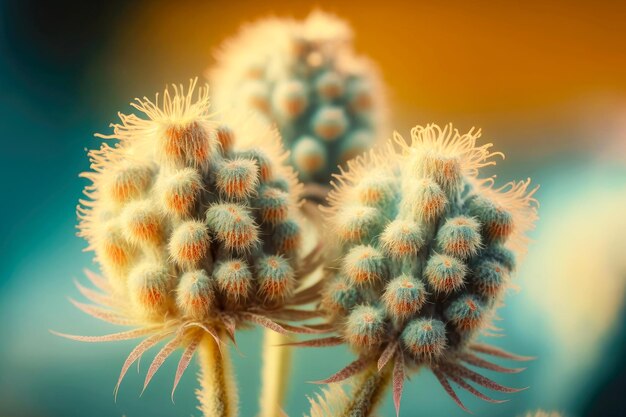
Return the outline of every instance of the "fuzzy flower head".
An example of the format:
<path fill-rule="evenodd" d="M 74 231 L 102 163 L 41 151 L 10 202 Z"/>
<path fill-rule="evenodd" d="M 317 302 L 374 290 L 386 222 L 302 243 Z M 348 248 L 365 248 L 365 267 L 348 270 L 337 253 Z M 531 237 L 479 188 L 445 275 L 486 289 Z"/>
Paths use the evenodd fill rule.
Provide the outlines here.
<path fill-rule="evenodd" d="M 218 56 L 218 66 L 208 74 L 216 88 L 215 99 L 220 106 L 233 106 L 253 109 L 277 125 L 291 154 L 291 162 L 302 180 L 326 184 L 339 165 L 369 149 L 384 125 L 385 113 L 380 77 L 370 61 L 356 55 L 351 46 L 352 32 L 346 23 L 336 17 L 316 10 L 303 21 L 270 18 L 243 27 L 238 36 L 226 42 Z"/>
<path fill-rule="evenodd" d="M 84 190 L 88 198 L 79 205 L 80 235 L 86 239 L 105 277 L 87 274 L 100 291 L 79 287 L 82 293 L 97 305 L 75 303 L 84 311 L 111 323 L 134 326 L 133 330 L 102 337 L 73 337 L 80 340 L 95 341 L 118 340 L 148 336 L 131 354 L 123 369 L 120 381 L 130 365 L 146 350 L 167 337 L 172 339 L 158 355 L 146 378 L 146 384 L 164 359 L 177 347 L 188 347 L 178 371 L 183 372 L 201 337 L 207 333 L 222 344 L 224 334 L 233 339 L 236 328 L 255 322 L 283 333 L 287 329 L 273 320 L 291 318 L 290 313 L 302 316 L 306 313 L 296 309 L 285 309 L 298 289 L 302 263 L 310 270 L 312 266 L 300 253 L 301 221 L 297 214 L 300 186 L 292 170 L 286 165 L 278 134 L 263 122 L 253 118 L 225 115 L 219 118 L 209 113 L 208 87 L 196 88 L 193 80 L 186 92 L 182 86 L 175 86 L 153 101 L 144 98 L 133 103 L 136 114 L 120 115 L 120 123 L 112 125 L 114 134 L 102 138 L 117 140 L 113 146 L 105 144 L 89 153 L 93 171 L 83 174 L 93 182 Z"/>
<path fill-rule="evenodd" d="M 330 207 L 326 210 L 332 234 L 341 239 L 339 264 L 333 281 L 326 288 L 321 305 L 337 328 L 338 336 L 324 340 L 330 344 L 343 342 L 352 347 L 360 356 L 357 361 L 326 381 L 336 381 L 352 375 L 374 362 L 381 369 L 394 362 L 394 398 L 398 406 L 405 368 L 430 367 L 448 393 L 462 406 L 450 385 L 450 381 L 483 399 L 490 399 L 472 387 L 469 382 L 500 391 L 512 391 L 470 370 L 465 364 L 505 372 L 512 371 L 481 358 L 477 354 L 514 358 L 510 354 L 476 342 L 476 337 L 483 331 L 495 330 L 490 323 L 514 272 L 516 260 L 523 251 L 527 240 L 525 235 L 537 218 L 537 205 L 529 181 L 508 184 L 501 188 L 493 188 L 493 179 L 479 179 L 480 168 L 495 164 L 491 144 L 478 145 L 479 132 L 473 130 L 463 135 L 450 126 L 430 126 L 413 128 L 410 142 L 396 134 L 393 142 L 381 151 L 375 151 L 348 163 L 348 168 L 336 177 L 335 189 L 329 194 Z"/>

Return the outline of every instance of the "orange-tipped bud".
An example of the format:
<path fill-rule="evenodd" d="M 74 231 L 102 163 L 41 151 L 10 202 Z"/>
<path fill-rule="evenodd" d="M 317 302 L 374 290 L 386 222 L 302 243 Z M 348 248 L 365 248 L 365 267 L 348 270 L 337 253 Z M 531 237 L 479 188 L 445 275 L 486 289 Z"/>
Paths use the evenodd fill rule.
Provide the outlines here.
<path fill-rule="evenodd" d="M 249 159 L 237 159 L 228 161 L 217 170 L 216 183 L 218 189 L 223 196 L 232 200 L 241 200 L 246 198 L 253 194 L 258 184 L 259 180 L 258 168 L 255 162 Z"/>
<path fill-rule="evenodd" d="M 165 127 L 159 147 L 157 151 L 162 164 L 177 167 L 187 166 L 202 167 L 206 166 L 210 155 L 210 136 L 205 126 L 195 121 L 188 123 L 176 123 Z"/>
<path fill-rule="evenodd" d="M 153 176 L 153 171 L 148 165 L 134 164 L 124 164 L 110 173 L 107 177 L 107 181 L 105 187 L 105 191 L 112 200 L 117 203 L 124 203 L 128 201 L 139 197 L 148 190 L 152 182 Z"/>
<path fill-rule="evenodd" d="M 210 238 L 207 227 L 204 223 L 196 221 L 186 221 L 179 225 L 174 231 L 169 242 L 169 250 L 170 254 L 177 264 L 185 267 L 189 267 L 197 264 L 206 254 L 210 246 Z"/>
<path fill-rule="evenodd" d="M 422 282 L 408 275 L 402 275 L 389 282 L 386 286 L 385 291 L 382 297 L 384 303 L 387 311 L 392 317 L 396 317 L 402 319 L 406 318 L 418 312 L 425 302 L 426 298 L 426 290 Z"/>
<path fill-rule="evenodd" d="M 144 200 L 131 203 L 125 208 L 122 214 L 122 221 L 124 228 L 124 232 L 128 240 L 135 244 L 143 244 L 158 245 L 162 239 L 162 219 L 154 204 L 149 200 Z"/>
<path fill-rule="evenodd" d="M 203 320 L 207 319 L 215 304 L 215 296 L 211 279 L 204 270 L 194 270 L 183 274 L 177 287 L 176 292 L 176 296 L 177 306 L 186 317 L 197 320 Z"/>
<path fill-rule="evenodd" d="M 360 285 L 370 285 L 383 279 L 387 274 L 387 266 L 384 257 L 380 251 L 371 246 L 360 245 L 351 249 L 345 257 L 342 268 L 345 275 L 352 283 Z"/>
<path fill-rule="evenodd" d="M 233 131 L 229 127 L 225 125 L 220 125 L 214 132 L 217 143 L 219 144 L 223 153 L 225 154 L 231 151 L 235 142 L 235 136 Z"/>
<path fill-rule="evenodd" d="M 195 168 L 185 168 L 166 176 L 161 180 L 159 185 L 161 202 L 164 209 L 167 213 L 177 217 L 183 217 L 188 215 L 194 207 L 199 194 L 202 188 L 202 179 L 200 174 Z"/>
<path fill-rule="evenodd" d="M 130 274 L 128 282 L 129 290 L 129 294 L 134 307 L 147 316 L 161 316 L 167 313 L 172 302 L 170 295 L 173 278 L 165 266 L 158 263 L 144 262 L 133 269 Z"/>

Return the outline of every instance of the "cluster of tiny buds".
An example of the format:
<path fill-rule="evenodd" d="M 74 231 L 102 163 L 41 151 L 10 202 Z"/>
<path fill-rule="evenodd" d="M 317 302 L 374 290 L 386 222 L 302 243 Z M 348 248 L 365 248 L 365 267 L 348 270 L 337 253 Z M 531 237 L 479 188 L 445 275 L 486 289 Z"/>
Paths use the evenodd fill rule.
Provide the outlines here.
<path fill-rule="evenodd" d="M 190 101 L 195 87 L 193 83 L 186 94 L 176 88 L 174 98 L 165 93 L 163 110 L 149 101 L 140 101 L 136 107 L 147 115 L 147 119 L 125 116 L 120 125 L 115 125 L 115 136 L 121 143 L 113 149 L 106 145 L 90 154 L 95 172 L 87 175 L 94 183 L 87 193 L 93 200 L 83 202 L 81 232 L 89 241 L 102 268 L 118 295 L 128 300 L 134 314 L 149 320 L 161 320 L 178 316 L 195 320 L 208 320 L 216 309 L 242 310 L 252 305 L 265 307 L 279 305 L 294 289 L 294 269 L 301 240 L 301 226 L 294 209 L 299 189 L 292 175 L 280 167 L 282 159 L 259 146 L 239 146 L 239 135 L 263 135 L 264 129 L 241 132 L 224 122 L 212 121 L 206 112 L 208 97 L 205 89 L 200 89 L 197 102 Z M 142 157 L 135 156 L 149 147 Z M 274 140 L 273 131 L 266 129 Z"/>
<path fill-rule="evenodd" d="M 337 25 L 349 31 L 346 25 L 334 17 L 316 11 L 303 22 L 274 19 L 271 36 L 275 37 L 276 28 L 281 27 L 284 31 L 281 36 L 286 45 L 267 38 L 264 47 L 258 47 L 260 39 L 264 39 L 267 22 L 263 21 L 247 27 L 240 37 L 227 43 L 225 58 L 213 75 L 213 79 L 219 95 L 225 97 L 229 102 L 252 109 L 265 116 L 279 127 L 285 145 L 291 149 L 291 161 L 303 180 L 326 184 L 337 166 L 369 149 L 380 127 L 383 111 L 381 107 L 378 75 L 369 62 L 355 57 L 349 42 L 342 38 L 346 33 L 338 29 L 336 37 L 323 37 L 329 26 Z M 232 59 L 240 49 L 245 59 Z M 236 82 L 226 83 L 223 78 L 232 78 L 237 74 Z M 250 47 L 251 38 L 257 47 Z M 237 91 L 219 91 L 229 88 Z"/>
<path fill-rule="evenodd" d="M 515 253 L 506 246 L 516 227 L 514 212 L 518 206 L 506 207 L 507 198 L 499 199 L 496 191 L 473 177 L 474 169 L 487 164 L 471 165 L 472 156 L 482 151 L 481 163 L 492 155 L 457 133 L 452 140 L 445 141 L 451 131 L 442 131 L 430 126 L 418 135 L 421 139 L 405 145 L 404 153 L 387 155 L 385 161 L 364 158 L 354 163 L 341 179 L 340 184 L 330 195 L 330 221 L 334 231 L 342 240 L 339 273 L 325 290 L 322 306 L 336 323 L 343 323 L 341 333 L 348 344 L 363 354 L 379 354 L 391 343 L 398 342 L 403 350 L 418 363 L 432 363 L 446 355 L 463 349 L 479 331 L 486 329 L 515 265 Z M 520 197 L 526 203 L 532 202 L 531 193 Z M 528 217 L 534 216 L 534 208 L 527 204 Z M 457 144 L 464 141 L 472 145 L 463 147 Z"/>

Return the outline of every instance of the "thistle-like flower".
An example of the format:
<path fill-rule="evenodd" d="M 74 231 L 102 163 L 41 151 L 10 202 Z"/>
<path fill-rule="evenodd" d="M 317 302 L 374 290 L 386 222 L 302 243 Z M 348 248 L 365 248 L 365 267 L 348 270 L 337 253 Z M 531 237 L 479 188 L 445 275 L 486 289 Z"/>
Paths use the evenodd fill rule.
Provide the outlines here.
<path fill-rule="evenodd" d="M 313 182 L 326 186 L 337 166 L 368 150 L 382 129 L 385 122 L 384 96 L 379 75 L 371 62 L 355 54 L 351 46 L 352 33 L 348 25 L 336 17 L 316 10 L 303 21 L 271 18 L 244 27 L 236 38 L 227 41 L 218 55 L 218 64 L 208 75 L 216 89 L 215 98 L 219 106 L 234 106 L 253 109 L 277 125 L 286 145 L 291 151 L 291 162 L 304 182 Z"/>
<path fill-rule="evenodd" d="M 335 235 L 341 238 L 340 260 L 334 280 L 326 287 L 321 305 L 336 326 L 337 336 L 297 343 L 306 346 L 347 344 L 359 354 L 358 359 L 322 383 L 337 382 L 360 373 L 353 396 L 336 415 L 370 415 L 385 385 L 392 380 L 394 404 L 398 410 L 406 372 L 426 366 L 432 371 L 450 397 L 465 409 L 452 387 L 452 383 L 486 401 L 499 402 L 482 393 L 469 383 L 503 392 L 514 392 L 518 390 L 503 386 L 470 369 L 467 365 L 500 372 L 518 372 L 522 370 L 503 367 L 479 356 L 484 355 L 516 360 L 527 359 L 475 341 L 480 332 L 496 331 L 491 322 L 507 287 L 517 259 L 527 243 L 526 233 L 537 219 L 537 203 L 529 181 L 510 183 L 501 188 L 493 188 L 493 178 L 479 179 L 479 169 L 495 164 L 491 144 L 476 145 L 481 132 L 472 130 L 463 135 L 449 125 L 442 129 L 435 125 L 413 128 L 410 143 L 396 133 L 393 142 L 381 151 L 373 151 L 348 163 L 348 169 L 336 177 L 335 188 L 329 195 L 328 221 Z M 319 412 L 327 405 L 319 404 L 313 408 Z M 340 395 L 334 395 L 334 408 Z"/>
<path fill-rule="evenodd" d="M 178 348 L 185 348 L 175 376 L 174 390 L 195 351 L 199 348 L 203 374 L 199 394 L 201 409 L 207 416 L 234 416 L 236 412 L 236 391 L 229 378 L 223 345 L 228 337 L 234 342 L 236 329 L 252 324 L 259 324 L 278 332 L 298 331 L 315 332 L 313 328 L 288 325 L 280 320 L 303 320 L 312 313 L 292 307 L 315 299 L 316 291 L 300 292 L 300 281 L 304 271 L 313 270 L 318 255 L 300 256 L 302 225 L 297 209 L 301 188 L 292 169 L 285 164 L 286 155 L 282 150 L 277 132 L 256 119 L 222 115 L 221 119 L 209 113 L 208 86 L 195 89 L 196 81 L 192 80 L 186 92 L 182 86 L 175 86 L 154 100 L 138 99 L 131 105 L 140 113 L 120 116 L 112 135 L 99 137 L 117 140 L 113 146 L 104 143 L 100 149 L 89 151 L 93 171 L 83 174 L 93 183 L 84 190 L 88 198 L 79 205 L 80 233 L 88 242 L 104 275 L 86 274 L 98 290 L 78 286 L 80 292 L 95 304 L 74 303 L 81 310 L 104 321 L 132 327 L 129 331 L 103 336 L 65 336 L 82 341 L 99 342 L 145 337 L 132 351 L 122 368 L 116 390 L 130 366 L 145 352 L 163 340 L 169 340 L 152 361 L 145 379 L 144 389 L 166 358 Z"/>

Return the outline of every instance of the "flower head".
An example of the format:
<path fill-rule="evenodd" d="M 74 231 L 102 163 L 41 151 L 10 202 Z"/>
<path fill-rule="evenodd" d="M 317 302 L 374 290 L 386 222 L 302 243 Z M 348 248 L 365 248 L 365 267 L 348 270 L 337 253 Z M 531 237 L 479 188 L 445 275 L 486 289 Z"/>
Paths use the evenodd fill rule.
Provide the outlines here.
<path fill-rule="evenodd" d="M 93 182 L 84 190 L 88 198 L 79 205 L 80 233 L 88 242 L 104 275 L 87 274 L 101 292 L 79 286 L 80 291 L 96 305 L 76 304 L 87 313 L 112 323 L 134 326 L 132 330 L 101 337 L 67 336 L 78 340 L 95 341 L 120 340 L 148 336 L 132 352 L 122 370 L 120 381 L 132 363 L 145 351 L 164 338 L 172 339 L 157 356 L 146 378 L 146 385 L 160 364 L 178 347 L 186 347 L 176 383 L 203 335 L 208 334 L 219 344 L 224 343 L 224 334 L 234 340 L 235 330 L 249 323 L 258 323 L 279 332 L 290 330 L 308 331 L 305 327 L 282 325 L 274 320 L 307 316 L 301 309 L 284 310 L 286 304 L 299 305 L 290 299 L 298 290 L 303 273 L 301 265 L 314 269 L 317 256 L 301 257 L 300 249 L 301 222 L 298 213 L 300 186 L 292 170 L 285 165 L 286 154 L 282 150 L 277 133 L 260 120 L 225 114 L 220 119 L 209 113 L 208 87 L 197 88 L 193 80 L 186 92 L 182 86 L 175 86 L 153 101 L 144 98 L 132 104 L 139 113 L 120 116 L 121 122 L 113 125 L 114 134 L 100 137 L 116 139 L 115 146 L 105 145 L 89 153 L 93 171 L 83 175 Z"/>
<path fill-rule="evenodd" d="M 468 383 L 505 392 L 515 391 L 494 382 L 467 368 L 466 364 L 503 372 L 518 371 L 502 367 L 478 356 L 484 354 L 512 359 L 523 359 L 475 341 L 482 331 L 493 330 L 490 322 L 508 284 L 517 258 L 524 249 L 525 235 L 536 219 L 537 204 L 527 181 L 494 189 L 492 179 L 479 179 L 480 168 L 495 164 L 491 144 L 476 145 L 480 133 L 474 130 L 462 135 L 450 125 L 442 129 L 435 125 L 413 128 L 411 142 L 396 134 L 392 144 L 350 162 L 337 178 L 335 188 L 329 195 L 330 207 L 325 209 L 330 227 L 340 237 L 338 279 L 328 286 L 321 305 L 335 324 L 340 339 L 359 353 L 359 359 L 326 381 L 336 382 L 365 369 L 372 363 L 383 373 L 387 363 L 393 362 L 394 399 L 398 408 L 406 369 L 425 366 L 433 371 L 449 395 L 463 408 L 449 381 L 481 398 L 491 400 Z"/>
<path fill-rule="evenodd" d="M 236 37 L 226 42 L 218 55 L 218 66 L 208 74 L 216 88 L 216 100 L 219 106 L 234 106 L 252 109 L 278 126 L 286 145 L 291 151 L 291 162 L 302 180 L 326 184 L 337 166 L 369 149 L 384 126 L 385 112 L 380 78 L 372 63 L 354 53 L 351 43 L 352 33 L 347 24 L 334 16 L 316 10 L 302 21 L 272 18 L 259 21 L 244 27 Z"/>

